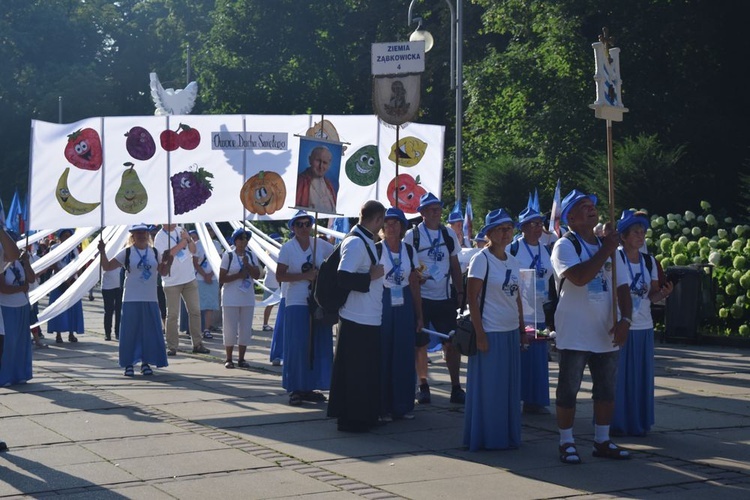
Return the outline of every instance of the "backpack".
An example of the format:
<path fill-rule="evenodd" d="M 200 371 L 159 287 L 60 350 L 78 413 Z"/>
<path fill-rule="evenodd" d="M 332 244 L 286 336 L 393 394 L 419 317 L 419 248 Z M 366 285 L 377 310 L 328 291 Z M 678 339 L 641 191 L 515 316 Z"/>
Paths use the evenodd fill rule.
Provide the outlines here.
<path fill-rule="evenodd" d="M 230 251 L 228 254 L 228 261 L 227 272 L 231 266 L 233 258 L 233 256 L 235 253 L 234 251 Z M 251 265 L 256 265 L 253 256 L 252 252 L 245 251 L 248 256 L 249 254 L 249 261 Z M 205 256 L 204 258 L 204 262 L 206 260 Z"/>
<path fill-rule="evenodd" d="M 645 262 L 645 266 L 649 273 L 649 275 L 653 278 L 652 274 L 653 264 L 653 258 L 648 254 L 642 252 L 638 252 L 643 256 Z M 620 248 L 618 251 L 622 259 L 624 264 L 628 264 L 624 251 Z M 658 281 L 658 275 L 657 278 Z"/>
<path fill-rule="evenodd" d="M 309 300 L 310 309 L 314 320 L 324 325 L 332 325 L 338 322 L 338 314 L 341 307 L 346 303 L 350 290 L 340 287 L 338 281 L 338 268 L 341 258 L 341 246 L 346 238 L 355 236 L 363 240 L 373 266 L 378 264 L 382 249 L 382 245 L 378 250 L 378 258 L 375 257 L 365 239 L 359 232 L 351 231 L 336 246 L 333 251 L 323 262 L 318 271 L 318 275 L 314 285 L 313 300 Z"/>
<path fill-rule="evenodd" d="M 412 271 L 416 270 L 415 269 L 413 258 L 414 258 L 414 248 L 410 244 L 404 243 L 406 248 L 409 259 L 411 270 Z M 383 251 L 383 240 L 376 242 L 376 246 L 378 253 L 378 255 L 381 256 Z"/>
<path fill-rule="evenodd" d="M 124 266 L 123 266 L 126 272 L 130 272 L 130 260 L 131 246 L 127 246 L 125 250 L 125 262 Z M 158 252 L 155 247 L 151 247 L 154 253 L 155 260 L 158 266 L 158 262 L 159 264 Z"/>

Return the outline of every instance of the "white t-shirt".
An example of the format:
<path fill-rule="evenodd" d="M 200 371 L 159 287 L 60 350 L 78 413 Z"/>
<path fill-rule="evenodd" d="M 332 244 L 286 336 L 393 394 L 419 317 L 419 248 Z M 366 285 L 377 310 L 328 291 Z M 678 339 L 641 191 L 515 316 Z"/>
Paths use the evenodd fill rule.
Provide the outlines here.
<path fill-rule="evenodd" d="M 302 266 L 306 263 L 312 263 L 314 242 L 312 236 L 307 250 L 302 249 L 296 237 L 283 244 L 281 248 L 279 254 L 278 264 L 286 265 L 290 274 L 298 274 L 302 273 Z M 300 281 L 288 282 L 288 287 L 284 294 L 286 306 L 303 305 L 308 305 L 307 298 L 311 293 L 310 286 L 311 282 L 304 280 Z M 319 268 L 326 257 L 332 253 L 334 247 L 328 242 L 318 238 L 315 259 L 315 267 Z"/>
<path fill-rule="evenodd" d="M 607 259 L 605 265 L 587 285 L 577 286 L 567 279 L 563 282 L 555 317 L 557 336 L 556 342 L 558 349 L 568 349 L 601 353 L 619 350 L 612 343 L 612 338 L 608 333 L 614 325 L 612 315 L 612 298 L 611 259 Z M 551 261 L 556 275 L 560 277 L 570 268 L 590 259 L 599 249 L 599 245 L 591 245 L 578 238 L 581 245 L 581 256 L 577 254 L 573 243 L 566 238 L 560 238 L 554 245 Z M 627 273 L 620 258 L 616 258 L 618 285 L 627 284 Z"/>
<path fill-rule="evenodd" d="M 121 250 L 114 258 L 124 267 L 126 267 L 124 285 L 123 302 L 157 302 L 157 287 L 158 265 L 155 254 L 154 249 L 150 246 L 143 250 L 131 245 L 127 264 L 126 259 L 127 248 Z"/>
<path fill-rule="evenodd" d="M 655 262 L 652 256 L 639 253 L 639 263 L 631 263 L 627 258 L 622 251 L 618 249 L 617 255 L 621 262 L 627 261 L 625 276 L 629 284 L 632 303 L 632 323 L 630 327 L 631 330 L 641 330 L 653 328 L 653 321 L 650 308 L 651 303 L 648 297 L 652 281 L 658 281 L 658 274 Z M 651 259 L 651 271 L 647 268 L 646 259 Z"/>
<path fill-rule="evenodd" d="M 370 282 L 369 290 L 365 292 L 351 291 L 344 305 L 339 312 L 340 317 L 359 324 L 375 326 L 382 324 L 382 304 L 384 276 Z M 344 239 L 341 246 L 341 259 L 337 270 L 355 273 L 369 273 L 373 263 L 361 237 L 351 236 Z M 370 237 L 364 236 L 373 255 L 377 261 L 377 250 L 374 242 Z M 354 230 L 365 236 L 359 225 Z"/>
<path fill-rule="evenodd" d="M 276 274 L 270 267 L 266 267 L 266 274 L 264 280 L 264 286 L 271 290 L 275 290 L 279 288 L 279 284 L 277 280 Z"/>
<path fill-rule="evenodd" d="M 458 239 L 455 233 L 450 227 L 446 227 L 448 236 L 453 240 L 453 252 L 449 253 L 446 243 L 443 239 L 443 231 L 439 228 L 435 230 L 428 230 L 422 222 L 417 227 L 409 230 L 406 234 L 403 241 L 413 246 L 414 236 L 414 231 L 420 231 L 419 244 L 417 251 L 418 259 L 424 267 L 424 273 L 429 275 L 427 281 L 421 285 L 421 295 L 423 299 L 436 300 L 444 300 L 450 298 L 450 257 L 457 256 L 460 249 Z"/>
<path fill-rule="evenodd" d="M 195 269 L 193 265 L 193 257 L 188 246 L 178 252 L 174 257 L 170 272 L 167 276 L 162 276 L 163 286 L 166 287 L 180 285 L 188 283 L 195 280 Z M 168 233 L 163 229 L 159 231 L 155 239 L 154 245 L 161 257 L 165 250 L 175 247 L 180 241 L 182 230 L 179 226 L 172 231 Z"/>
<path fill-rule="evenodd" d="M 416 269 L 420 266 L 417 254 L 412 250 L 413 259 L 409 262 L 409 255 L 406 244 L 402 241 L 400 244 L 400 251 L 395 253 L 389 250 L 387 245 L 383 240 L 382 245 L 383 251 L 379 262 L 384 266 L 385 275 L 384 276 L 384 286 L 387 288 L 402 288 L 409 285 L 409 278 L 412 268 Z"/>
<path fill-rule="evenodd" d="M 508 253 L 505 262 L 499 259 L 491 253 L 489 248 L 484 248 L 473 256 L 469 264 L 468 273 L 468 278 L 477 278 L 484 281 L 488 262 L 489 270 L 484 307 L 482 317 L 482 323 L 486 332 L 505 332 L 519 329 L 519 314 L 517 301 L 520 291 L 520 265 L 517 259 Z M 479 303 L 481 304 L 481 293 L 480 291 Z"/>
<path fill-rule="evenodd" d="M 108 271 L 104 271 L 102 275 L 101 286 L 101 290 L 108 290 L 120 288 L 120 277 L 121 271 L 120 268 Z"/>
<path fill-rule="evenodd" d="M 549 293 L 549 280 L 553 272 L 552 268 L 550 251 L 540 243 L 536 245 L 529 245 L 522 237 L 517 240 L 518 250 L 515 256 L 520 265 L 521 269 L 531 269 L 535 270 L 535 279 L 534 283 L 536 292 L 535 310 L 530 307 L 528 308 L 524 307 L 524 316 L 525 324 L 530 325 L 534 325 L 535 321 L 540 322 L 544 322 L 543 304 L 548 299 Z M 506 249 L 507 253 L 511 254 L 511 244 Z"/>
<path fill-rule="evenodd" d="M 196 246 L 196 252 L 194 256 L 196 257 L 199 267 L 200 265 L 205 272 L 210 272 L 211 270 L 206 253 L 205 248 L 203 245 L 203 240 L 199 240 L 195 242 Z M 220 244 L 215 240 L 211 240 L 214 247 L 219 254 L 221 254 L 222 248 Z M 203 280 L 202 275 L 199 275 L 197 271 L 195 271 L 196 279 Z"/>
<path fill-rule="evenodd" d="M 11 262 L 1 278 L 3 279 L 6 285 L 12 285 L 16 286 L 21 285 L 26 282 L 25 272 L 22 263 L 18 260 Z M 8 307 L 20 307 L 29 303 L 27 295 L 25 292 L 18 292 L 10 294 L 0 293 L 0 305 Z"/>
<path fill-rule="evenodd" d="M 236 280 L 223 284 L 221 291 L 221 300 L 222 306 L 242 307 L 255 305 L 255 293 L 253 279 L 249 278 L 243 280 Z M 232 251 L 224 253 L 220 265 L 221 269 L 227 270 L 227 274 L 235 274 L 241 271 L 244 266 L 242 258 L 238 256 L 234 247 L 232 247 Z M 257 261 L 250 250 L 246 248 L 245 253 L 250 266 L 257 266 Z"/>

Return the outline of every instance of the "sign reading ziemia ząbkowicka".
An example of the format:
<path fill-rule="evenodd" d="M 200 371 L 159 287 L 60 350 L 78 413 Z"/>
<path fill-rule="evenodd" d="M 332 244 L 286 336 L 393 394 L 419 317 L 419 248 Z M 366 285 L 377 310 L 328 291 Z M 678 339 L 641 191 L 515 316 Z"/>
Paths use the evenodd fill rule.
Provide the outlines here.
<path fill-rule="evenodd" d="M 212 133 L 211 141 L 212 149 L 217 150 L 239 149 L 262 150 L 288 150 L 288 134 L 276 132 L 229 132 L 223 131 Z"/>
<path fill-rule="evenodd" d="M 389 75 L 413 73 L 420 73 L 424 71 L 425 49 L 424 41 L 415 41 L 413 42 L 401 42 L 379 43 L 372 44 L 371 56 L 372 58 L 372 75 Z"/>

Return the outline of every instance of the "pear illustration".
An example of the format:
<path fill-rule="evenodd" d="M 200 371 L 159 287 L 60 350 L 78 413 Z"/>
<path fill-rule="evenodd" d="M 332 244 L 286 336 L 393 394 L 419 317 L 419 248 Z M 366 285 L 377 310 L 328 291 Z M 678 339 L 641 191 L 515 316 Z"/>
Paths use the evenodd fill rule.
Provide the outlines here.
<path fill-rule="evenodd" d="M 115 196 L 115 204 L 124 212 L 134 214 L 138 213 L 146 207 L 148 201 L 148 197 L 146 189 L 140 181 L 136 171 L 134 169 L 134 164 L 130 162 L 126 162 L 123 166 L 128 167 L 122 175 L 121 184 Z"/>

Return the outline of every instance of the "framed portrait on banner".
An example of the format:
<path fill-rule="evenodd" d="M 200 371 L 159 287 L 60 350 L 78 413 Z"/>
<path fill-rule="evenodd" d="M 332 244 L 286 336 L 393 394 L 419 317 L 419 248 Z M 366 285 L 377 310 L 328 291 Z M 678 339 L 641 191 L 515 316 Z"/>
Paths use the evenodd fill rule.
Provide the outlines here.
<path fill-rule="evenodd" d="M 342 143 L 326 141 L 319 139 L 300 137 L 300 142 L 295 207 L 311 212 L 336 214 L 339 186 L 339 177 L 342 154 Z"/>

